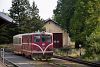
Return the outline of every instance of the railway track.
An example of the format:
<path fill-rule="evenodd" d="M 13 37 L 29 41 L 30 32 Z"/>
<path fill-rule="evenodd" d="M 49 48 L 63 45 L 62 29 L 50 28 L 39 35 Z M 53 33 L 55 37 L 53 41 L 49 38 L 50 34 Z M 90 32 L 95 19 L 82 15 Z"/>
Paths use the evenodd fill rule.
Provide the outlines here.
<path fill-rule="evenodd" d="M 58 67 L 58 66 L 50 62 L 44 61 L 34 61 L 31 59 L 23 57 L 24 56 L 14 55 L 14 54 L 10 52 L 9 54 L 9 52 L 5 52 L 5 65 L 8 67 Z"/>
<path fill-rule="evenodd" d="M 85 65 L 84 65 L 72 62 L 66 61 L 67 60 L 62 60 L 62 58 L 58 58 L 56 55 L 55 58 L 50 59 L 52 60 L 46 61 L 33 61 L 33 60 L 20 56 L 12 54 L 14 53 L 9 52 L 5 52 L 5 61 L 8 67 L 90 67 Z"/>
<path fill-rule="evenodd" d="M 67 67 L 65 66 L 69 65 L 69 67 L 73 67 L 75 66 L 70 66 L 73 64 L 74 65 L 78 64 L 77 65 L 76 67 L 80 67 L 78 66 L 83 67 L 90 67 L 88 66 L 92 67 L 90 66 L 95 67 L 100 67 L 100 63 L 94 63 L 86 61 L 85 61 L 71 57 L 65 57 L 57 56 L 53 56 L 55 57 L 51 59 L 53 60 L 47 61 L 34 61 L 32 60 L 21 56 L 15 55 L 10 51 L 9 50 L 5 50 L 10 52 L 5 52 L 5 63 L 7 66 L 8 67 L 38 67 L 38 65 L 41 65 L 39 67 L 41 66 L 44 67 L 49 67 L 47 66 L 54 67 Z M 63 60 L 64 60 L 63 62 L 59 62 Z M 18 60 L 19 58 L 19 62 Z M 84 65 L 81 65 L 82 64 Z"/>
<path fill-rule="evenodd" d="M 91 67 L 100 67 L 100 63 L 98 63 L 90 62 L 79 59 L 78 59 L 71 57 L 64 57 L 58 56 L 54 56 L 54 58 L 56 58 L 68 61 L 76 62 L 82 64 L 87 65 Z"/>
<path fill-rule="evenodd" d="M 37 65 L 41 65 L 38 67 L 42 66 L 43 67 L 51 66 L 49 67 L 67 67 L 65 66 L 69 65 L 69 67 L 75 67 L 73 66 L 70 65 L 78 65 L 76 67 L 90 67 L 88 66 L 92 67 L 90 66 L 95 67 L 100 67 L 100 63 L 94 63 L 86 61 L 85 61 L 71 57 L 65 57 L 57 56 L 53 56 L 55 57 L 48 61 L 34 61 L 30 59 L 26 58 L 25 57 L 16 55 L 9 51 L 10 52 L 5 52 L 5 62 L 7 66 L 8 67 L 34 67 L 32 66 L 37 67 L 39 66 Z"/>
<path fill-rule="evenodd" d="M 4 61 L 6 62 L 2 63 L 7 67 L 19 67 L 6 59 Z M 0 61 L 3 62 L 2 60 L 4 59 L 1 57 L 0 56 Z"/>

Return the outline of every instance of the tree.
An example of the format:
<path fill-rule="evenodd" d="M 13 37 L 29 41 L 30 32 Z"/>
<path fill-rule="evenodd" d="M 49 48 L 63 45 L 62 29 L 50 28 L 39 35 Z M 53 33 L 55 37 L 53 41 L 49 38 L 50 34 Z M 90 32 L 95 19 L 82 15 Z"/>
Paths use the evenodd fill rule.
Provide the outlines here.
<path fill-rule="evenodd" d="M 14 18 L 12 19 L 15 20 L 15 23 L 18 24 L 19 32 L 22 33 L 29 32 L 25 30 L 27 29 L 25 28 L 27 28 L 25 24 L 28 24 L 30 19 L 29 14 L 30 16 L 29 12 L 30 14 L 30 5 L 28 0 L 13 0 L 12 2 L 12 6 L 9 11 L 10 11 L 10 17 Z"/>
<path fill-rule="evenodd" d="M 0 36 L 1 40 L 0 38 L 0 44 L 7 43 L 12 43 L 13 39 L 13 36 L 17 34 L 24 33 L 28 33 L 40 30 L 42 30 L 42 25 L 43 27 L 42 20 L 40 18 L 38 12 L 39 14 L 39 11 L 36 5 L 35 6 L 35 2 L 34 1 L 32 6 L 30 6 L 30 5 L 28 1 L 29 0 L 13 0 L 12 2 L 12 6 L 9 11 L 10 11 L 10 17 L 12 17 L 14 21 L 13 23 L 5 26 L 1 29 L 0 30 Z"/>
<path fill-rule="evenodd" d="M 62 28 L 67 30 L 68 34 L 69 32 L 70 21 L 73 16 L 75 9 L 75 7 L 77 0 L 58 0 L 56 9 L 54 11 L 54 20 L 56 20 L 60 25 L 61 23 Z"/>
<path fill-rule="evenodd" d="M 85 46 L 88 46 L 84 49 L 86 49 L 86 52 L 84 56 L 86 59 L 87 57 L 91 60 L 100 61 L 100 25 L 99 27 L 99 31 L 97 31 L 97 29 L 88 37 L 87 38 L 87 45 Z"/>
<path fill-rule="evenodd" d="M 99 58 L 100 54 L 100 17 L 98 17 L 98 22 L 96 28 L 92 33 L 93 34 L 89 35 L 89 37 L 87 37 L 86 41 L 87 39 L 86 44 L 87 42 L 86 48 L 86 52 L 84 56 L 86 59 L 88 56 L 89 59 L 97 61 L 100 61 L 100 56 Z M 99 1 L 99 3 L 100 3 L 100 2 Z M 100 7 L 99 8 L 100 10 Z"/>
<path fill-rule="evenodd" d="M 31 16 L 30 14 L 31 18 L 31 21 L 30 19 L 31 23 L 31 27 L 32 31 L 36 31 L 40 30 L 41 31 L 43 26 L 43 22 L 40 18 L 39 14 L 39 10 L 35 4 L 34 0 L 33 3 L 31 7 Z"/>
<path fill-rule="evenodd" d="M 12 43 L 13 39 L 13 36 L 17 34 L 18 34 L 18 30 L 17 32 L 18 28 L 16 24 L 9 24 L 7 25 L 6 25 L 0 29 L 0 44 L 3 44 Z"/>
<path fill-rule="evenodd" d="M 12 2 L 12 6 L 10 10 L 10 16 L 16 21 L 14 22 L 18 24 L 19 32 L 22 33 L 32 32 L 37 31 L 33 28 L 35 23 L 37 23 L 37 22 L 38 21 L 39 24 L 40 23 L 41 25 L 40 21 L 41 23 L 40 17 L 39 19 L 38 11 L 39 12 L 34 2 L 33 1 L 33 5 L 31 7 L 28 0 L 13 0 Z M 41 29 L 42 26 L 39 26 L 41 27 L 37 29 Z M 37 25 L 36 27 L 38 27 L 38 24 Z M 40 20 L 39 22 L 38 20 Z"/>
<path fill-rule="evenodd" d="M 76 43 L 76 47 L 80 44 L 82 44 L 82 46 L 85 46 L 86 41 L 86 37 L 88 37 L 95 29 L 97 25 L 98 20 L 97 22 L 98 14 L 98 7 L 96 7 L 100 4 L 98 4 L 98 0 L 88 0 L 90 1 L 86 0 L 78 0 L 78 2 L 77 2 L 73 17 L 74 18 L 71 18 L 70 30 L 70 34 L 72 38 Z"/>
<path fill-rule="evenodd" d="M 36 5 L 34 1 L 33 2 L 33 3 L 31 7 L 31 18 L 36 18 L 40 19 L 39 14 L 38 15 L 39 11 L 39 10 Z"/>
<path fill-rule="evenodd" d="M 70 36 L 72 41 L 75 41 L 75 46 L 78 47 L 80 43 L 81 44 L 83 45 L 81 46 L 85 46 L 86 44 L 86 37 L 88 37 L 95 29 L 97 25 L 97 21 L 98 23 L 97 19 L 99 15 L 100 10 L 99 12 L 98 8 L 99 10 L 99 0 L 76 0 L 78 1 L 74 0 L 58 0 L 58 3 L 56 9 L 54 11 L 54 18 L 60 25 L 61 23 L 62 28 L 64 28 L 69 33 L 69 37 Z"/>

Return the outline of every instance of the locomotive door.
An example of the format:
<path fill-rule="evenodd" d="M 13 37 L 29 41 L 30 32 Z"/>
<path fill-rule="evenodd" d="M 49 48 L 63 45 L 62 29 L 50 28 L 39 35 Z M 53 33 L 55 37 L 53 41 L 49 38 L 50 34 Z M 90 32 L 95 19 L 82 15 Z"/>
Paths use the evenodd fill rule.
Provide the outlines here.
<path fill-rule="evenodd" d="M 53 42 L 54 48 L 62 48 L 63 46 L 63 44 L 62 33 L 53 33 Z"/>

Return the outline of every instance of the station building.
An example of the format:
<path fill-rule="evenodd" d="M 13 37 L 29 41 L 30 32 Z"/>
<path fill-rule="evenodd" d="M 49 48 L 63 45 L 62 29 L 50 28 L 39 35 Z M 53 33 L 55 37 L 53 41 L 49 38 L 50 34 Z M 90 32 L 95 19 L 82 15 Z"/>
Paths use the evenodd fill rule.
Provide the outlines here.
<path fill-rule="evenodd" d="M 6 25 L 9 24 L 11 24 L 12 21 L 13 23 L 13 19 L 8 16 L 2 12 L 0 12 L 0 28 L 1 28 Z"/>
<path fill-rule="evenodd" d="M 54 48 L 58 48 L 67 47 L 70 45 L 70 38 L 68 33 L 63 29 L 61 27 L 56 21 L 49 19 L 47 20 L 46 20 L 43 28 L 44 28 L 46 32 L 54 33 L 53 34 L 53 38 Z"/>

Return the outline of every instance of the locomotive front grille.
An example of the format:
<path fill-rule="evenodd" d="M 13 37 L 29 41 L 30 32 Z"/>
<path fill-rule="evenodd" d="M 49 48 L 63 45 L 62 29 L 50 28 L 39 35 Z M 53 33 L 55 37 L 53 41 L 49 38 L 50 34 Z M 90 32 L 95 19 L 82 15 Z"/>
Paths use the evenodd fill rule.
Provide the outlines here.
<path fill-rule="evenodd" d="M 43 53 L 45 54 L 41 53 L 34 53 L 32 56 L 35 58 L 43 58 L 41 59 L 51 58 L 53 55 L 53 53 Z"/>

